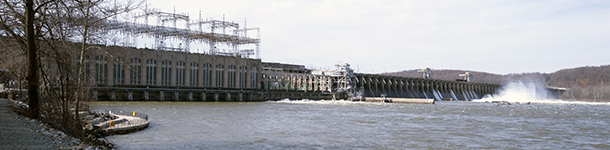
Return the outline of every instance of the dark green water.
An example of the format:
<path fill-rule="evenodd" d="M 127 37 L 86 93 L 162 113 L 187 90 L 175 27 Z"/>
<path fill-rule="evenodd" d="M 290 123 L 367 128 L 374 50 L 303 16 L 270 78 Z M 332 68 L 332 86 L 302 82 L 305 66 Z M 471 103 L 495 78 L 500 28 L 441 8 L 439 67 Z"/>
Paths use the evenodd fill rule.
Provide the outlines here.
<path fill-rule="evenodd" d="M 340 101 L 284 101 L 276 102 L 224 102 L 220 103 L 210 102 L 92 102 L 92 108 L 99 111 L 112 110 L 137 111 L 148 114 L 151 122 L 150 127 L 144 130 L 124 135 L 114 135 L 106 138 L 122 149 L 610 149 L 610 105 L 568 104 L 518 104 L 497 106 L 491 103 L 465 102 L 439 102 L 433 105 L 417 104 L 368 103 Z"/>

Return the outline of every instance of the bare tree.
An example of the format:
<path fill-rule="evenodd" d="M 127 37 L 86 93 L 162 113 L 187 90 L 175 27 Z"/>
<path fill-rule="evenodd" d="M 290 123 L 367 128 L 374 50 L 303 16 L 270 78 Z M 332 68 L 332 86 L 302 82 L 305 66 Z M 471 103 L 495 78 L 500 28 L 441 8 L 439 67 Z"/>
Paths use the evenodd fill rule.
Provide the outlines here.
<path fill-rule="evenodd" d="M 36 20 L 35 16 L 40 17 L 45 15 L 36 15 L 41 8 L 54 1 L 51 0 L 45 1 L 36 1 L 36 4 L 33 0 L 17 1 L 2 0 L 2 17 L 0 17 L 2 32 L 5 36 L 13 37 L 21 46 L 22 50 L 24 50 L 28 57 L 28 73 L 26 79 L 28 83 L 29 115 L 33 118 L 39 118 L 39 94 L 38 90 L 39 86 L 38 61 L 38 52 L 37 41 L 40 36 L 40 27 L 35 25 L 34 19 Z"/>
<path fill-rule="evenodd" d="M 84 99 L 88 94 L 87 87 L 92 85 L 82 77 L 86 73 L 83 68 L 85 63 L 84 51 L 92 48 L 88 42 L 104 35 L 104 28 L 107 18 L 135 9 L 140 4 L 129 1 L 123 4 L 112 4 L 102 0 L 74 0 L 70 1 L 52 0 L 0 0 L 0 51 L 2 62 L 0 68 L 7 69 L 18 79 L 23 79 L 27 75 L 28 84 L 34 87 L 28 87 L 30 94 L 37 94 L 36 96 L 28 95 L 32 118 L 39 117 L 41 112 L 51 125 L 62 129 L 68 133 L 77 136 L 82 128 L 78 113 L 80 108 L 79 99 Z M 43 101 L 36 101 L 40 96 L 45 97 Z M 73 114 L 69 109 L 72 105 L 75 109 Z M 28 18 L 28 13 L 36 13 Z M 35 65 L 26 67 L 22 64 Z M 77 72 L 74 66 L 80 67 Z M 31 11 L 25 11 L 31 6 Z M 29 52 L 33 47 L 35 52 Z M 29 54 L 36 54 L 32 58 Z M 35 42 L 32 46 L 30 42 Z M 28 71 L 21 71 L 27 69 Z"/>
<path fill-rule="evenodd" d="M 84 63 L 84 54 L 86 50 L 90 48 L 87 43 L 89 38 L 91 38 L 91 32 L 99 32 L 102 28 L 104 22 L 109 18 L 135 9 L 139 7 L 142 2 L 137 2 L 127 1 L 126 3 L 118 5 L 109 3 L 103 0 L 85 0 L 75 3 L 76 13 L 74 13 L 79 15 L 80 21 L 79 21 L 81 28 L 79 31 L 82 38 L 80 52 L 79 68 L 77 80 L 77 92 L 80 95 L 76 97 L 74 108 L 75 110 L 74 118 L 78 118 L 79 102 L 82 97 L 82 93 L 83 88 L 82 83 L 82 78 L 84 71 L 83 65 Z"/>

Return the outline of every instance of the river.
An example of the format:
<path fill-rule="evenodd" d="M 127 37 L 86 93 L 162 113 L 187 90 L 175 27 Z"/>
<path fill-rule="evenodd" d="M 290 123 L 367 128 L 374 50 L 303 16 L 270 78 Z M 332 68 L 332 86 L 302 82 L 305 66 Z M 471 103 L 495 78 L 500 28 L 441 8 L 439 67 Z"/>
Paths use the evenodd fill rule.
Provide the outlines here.
<path fill-rule="evenodd" d="M 284 100 L 265 102 L 94 102 L 90 104 L 93 110 L 103 111 L 110 110 L 136 111 L 148 114 L 151 124 L 147 129 L 129 134 L 108 136 L 108 140 L 116 144 L 118 149 L 610 149 L 610 105 L 590 103 L 520 104 L 504 105 L 497 105 L 493 103 L 475 102 L 438 102 L 432 105 L 423 104 L 376 103 L 337 101 Z"/>

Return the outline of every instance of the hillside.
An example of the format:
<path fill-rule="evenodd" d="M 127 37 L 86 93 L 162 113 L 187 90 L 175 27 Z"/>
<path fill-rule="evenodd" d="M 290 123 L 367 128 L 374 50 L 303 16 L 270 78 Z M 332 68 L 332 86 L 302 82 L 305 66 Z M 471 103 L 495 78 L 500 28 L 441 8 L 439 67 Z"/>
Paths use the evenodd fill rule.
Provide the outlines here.
<path fill-rule="evenodd" d="M 546 82 L 547 86 L 571 88 L 572 89 L 559 97 L 563 99 L 596 100 L 610 100 L 610 65 L 606 65 L 604 66 L 588 66 L 568 69 L 564 69 L 551 73 L 532 73 L 510 74 L 502 75 L 476 71 L 460 70 L 445 70 L 441 69 L 433 71 L 432 77 L 435 79 L 455 81 L 457 79 L 464 79 L 458 75 L 467 72 L 473 74 L 473 82 L 500 84 L 506 83 L 510 81 L 527 80 L 541 81 Z M 422 78 L 422 74 L 417 72 L 417 70 L 404 70 L 404 71 L 388 73 L 383 74 L 387 75 L 407 77 Z"/>
<path fill-rule="evenodd" d="M 465 72 L 469 72 L 474 75 L 473 76 L 473 82 L 490 83 L 499 84 L 503 83 L 503 79 L 504 77 L 503 75 L 487 73 L 483 72 L 472 71 L 462 70 L 433 70 L 432 77 L 434 79 L 447 80 L 454 81 L 457 79 L 463 79 L 463 77 L 460 77 L 459 74 L 464 74 Z M 419 70 L 405 70 L 405 71 L 389 73 L 384 73 L 384 75 L 399 76 L 403 77 L 422 78 L 422 74 L 417 71 Z"/>
<path fill-rule="evenodd" d="M 589 66 L 569 69 L 565 69 L 552 73 L 548 81 L 549 85 L 561 87 L 587 87 L 604 86 L 608 86 L 610 82 L 610 65 L 606 65 L 604 66 Z"/>

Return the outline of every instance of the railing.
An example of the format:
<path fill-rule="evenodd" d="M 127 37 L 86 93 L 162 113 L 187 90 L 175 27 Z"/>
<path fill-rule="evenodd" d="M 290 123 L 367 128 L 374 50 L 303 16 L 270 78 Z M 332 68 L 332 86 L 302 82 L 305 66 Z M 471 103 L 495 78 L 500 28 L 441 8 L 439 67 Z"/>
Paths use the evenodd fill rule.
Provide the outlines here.
<path fill-rule="evenodd" d="M 106 113 L 118 115 L 131 116 L 141 118 L 147 120 L 148 120 L 148 116 L 147 114 L 133 111 L 116 111 L 110 110 Z"/>
<path fill-rule="evenodd" d="M 117 115 L 119 117 L 108 121 L 101 122 L 93 126 L 98 126 L 110 134 L 122 134 L 144 129 L 148 127 L 149 123 L 147 114 L 133 111 L 123 111 L 109 110 L 103 114 Z M 135 117 L 137 118 L 130 118 Z"/>

